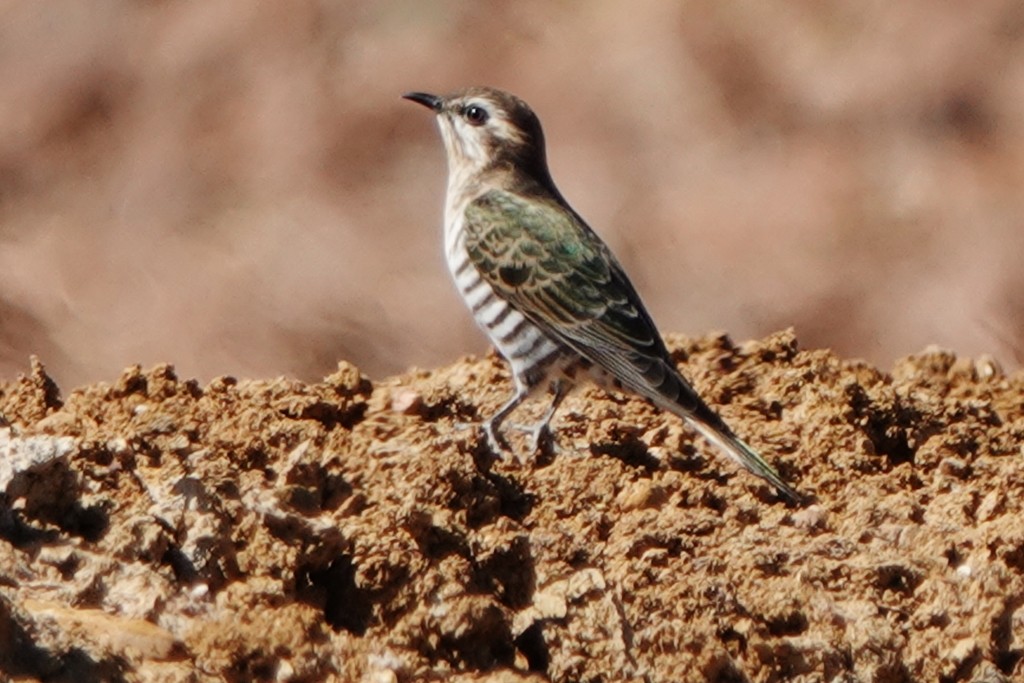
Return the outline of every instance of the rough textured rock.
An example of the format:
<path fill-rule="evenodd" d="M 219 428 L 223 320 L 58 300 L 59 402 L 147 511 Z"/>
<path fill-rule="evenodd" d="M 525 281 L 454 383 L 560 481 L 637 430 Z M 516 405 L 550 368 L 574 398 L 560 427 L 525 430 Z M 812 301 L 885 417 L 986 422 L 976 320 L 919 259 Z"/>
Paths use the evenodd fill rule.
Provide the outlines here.
<path fill-rule="evenodd" d="M 0 671 L 19 680 L 274 681 L 1001 681 L 1024 675 L 1024 376 L 1004 376 L 995 363 L 931 350 L 900 362 L 890 374 L 822 351 L 800 351 L 789 332 L 737 346 L 726 337 L 669 339 L 679 363 L 712 404 L 813 501 L 803 508 L 784 505 L 765 484 L 737 471 L 672 418 L 641 402 L 586 389 L 570 397 L 560 415 L 555 448 L 531 458 L 492 461 L 474 430 L 457 428 L 495 409 L 510 391 L 504 365 L 493 356 L 373 382 L 345 363 L 321 382 L 216 380 L 205 386 L 178 379 L 170 366 L 128 369 L 114 384 L 97 384 L 61 394 L 37 361 L 28 375 L 0 387 Z"/>

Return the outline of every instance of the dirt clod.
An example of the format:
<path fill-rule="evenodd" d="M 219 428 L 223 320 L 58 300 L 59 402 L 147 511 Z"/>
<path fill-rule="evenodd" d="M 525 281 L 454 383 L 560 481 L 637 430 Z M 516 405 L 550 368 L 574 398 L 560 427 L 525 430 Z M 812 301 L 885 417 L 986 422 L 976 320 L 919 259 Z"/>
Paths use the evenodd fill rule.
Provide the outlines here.
<path fill-rule="evenodd" d="M 640 401 L 585 388 L 566 399 L 548 456 L 492 460 L 476 431 L 459 427 L 494 411 L 511 389 L 504 365 L 492 356 L 372 383 L 346 362 L 322 382 L 215 380 L 206 386 L 176 377 L 172 367 L 130 368 L 112 384 L 89 385 L 62 396 L 36 360 L 28 375 L 0 386 L 0 672 L 30 680 L 550 681 L 998 681 L 1024 676 L 1024 375 L 1005 375 L 990 358 L 975 362 L 935 349 L 901 361 L 891 374 L 819 350 L 801 351 L 790 332 L 738 346 L 725 337 L 668 340 L 681 367 L 732 426 L 813 499 L 806 507 L 788 506 L 756 479 L 739 472 L 679 423 Z M 513 447 L 525 450 L 526 436 L 509 431 Z"/>

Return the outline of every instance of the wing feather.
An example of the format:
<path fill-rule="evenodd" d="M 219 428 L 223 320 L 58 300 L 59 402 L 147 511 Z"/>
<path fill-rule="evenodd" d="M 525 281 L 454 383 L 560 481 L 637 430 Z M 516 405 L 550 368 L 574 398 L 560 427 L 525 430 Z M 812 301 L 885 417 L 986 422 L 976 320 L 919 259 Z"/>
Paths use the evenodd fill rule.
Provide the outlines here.
<path fill-rule="evenodd" d="M 465 243 L 470 259 L 495 292 L 551 337 L 612 373 L 621 383 L 645 396 L 671 377 L 678 376 L 670 365 L 669 355 L 653 322 L 620 265 L 600 238 L 573 212 L 552 199 L 529 198 L 505 190 L 492 190 L 470 203 L 466 210 Z"/>

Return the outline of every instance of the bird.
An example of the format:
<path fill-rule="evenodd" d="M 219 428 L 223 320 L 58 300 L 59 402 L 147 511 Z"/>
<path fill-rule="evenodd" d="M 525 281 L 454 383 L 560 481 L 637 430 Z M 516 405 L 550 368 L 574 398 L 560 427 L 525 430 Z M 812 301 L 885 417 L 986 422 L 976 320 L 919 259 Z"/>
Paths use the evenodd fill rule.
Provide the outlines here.
<path fill-rule="evenodd" d="M 499 456 L 509 448 L 500 426 L 527 399 L 546 392 L 551 396 L 549 406 L 532 430 L 535 448 L 550 431 L 550 423 L 563 399 L 580 380 L 589 379 L 606 388 L 630 392 L 679 417 L 738 464 L 774 487 L 782 496 L 798 504 L 803 498 L 756 450 L 743 441 L 699 395 L 675 365 L 660 334 L 636 290 L 608 246 L 563 197 L 550 176 L 541 121 L 525 101 L 509 93 L 490 87 L 469 87 L 445 96 L 411 91 L 402 97 L 433 110 L 447 155 L 448 175 L 444 217 L 444 248 L 447 265 L 461 295 L 478 324 L 510 366 L 515 387 L 512 397 L 479 425 L 492 451 Z"/>

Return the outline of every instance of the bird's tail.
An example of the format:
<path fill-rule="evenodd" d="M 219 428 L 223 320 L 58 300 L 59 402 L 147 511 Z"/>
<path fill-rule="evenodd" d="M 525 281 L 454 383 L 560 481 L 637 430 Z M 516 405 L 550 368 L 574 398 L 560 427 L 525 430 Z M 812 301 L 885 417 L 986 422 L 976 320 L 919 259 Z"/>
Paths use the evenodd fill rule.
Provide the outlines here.
<path fill-rule="evenodd" d="M 727 455 L 747 470 L 771 484 L 782 494 L 795 503 L 803 502 L 803 496 L 783 480 L 780 474 L 753 448 L 732 433 L 714 413 L 714 421 L 695 416 L 686 421 Z"/>
<path fill-rule="evenodd" d="M 720 449 L 729 457 L 744 468 L 772 485 L 783 495 L 795 503 L 801 503 L 805 500 L 803 496 L 783 480 L 780 474 L 755 450 L 734 434 L 722 418 L 701 399 L 684 377 L 675 370 L 668 359 L 661 363 L 651 361 L 649 357 L 644 357 L 647 362 L 641 370 L 644 381 L 624 381 L 624 385 L 649 399 L 657 406 L 682 418 L 705 438 Z M 624 374 L 614 373 L 622 380 Z"/>

